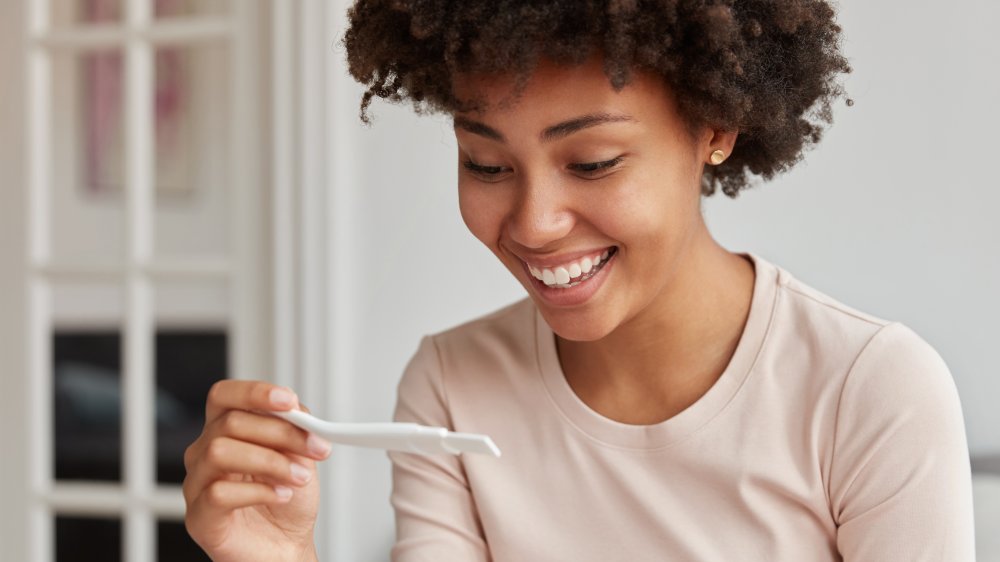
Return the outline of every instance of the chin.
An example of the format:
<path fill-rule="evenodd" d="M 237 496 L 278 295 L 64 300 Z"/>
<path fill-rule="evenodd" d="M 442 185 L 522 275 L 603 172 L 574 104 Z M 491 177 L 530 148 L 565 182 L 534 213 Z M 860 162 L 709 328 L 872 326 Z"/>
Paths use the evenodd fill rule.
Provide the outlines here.
<path fill-rule="evenodd" d="M 596 310 L 588 310 L 582 309 L 578 311 L 566 310 L 553 311 L 547 309 L 536 301 L 537 306 L 546 322 L 555 334 L 564 340 L 584 342 L 601 340 L 615 330 L 616 324 L 610 321 L 606 315 L 598 314 Z"/>

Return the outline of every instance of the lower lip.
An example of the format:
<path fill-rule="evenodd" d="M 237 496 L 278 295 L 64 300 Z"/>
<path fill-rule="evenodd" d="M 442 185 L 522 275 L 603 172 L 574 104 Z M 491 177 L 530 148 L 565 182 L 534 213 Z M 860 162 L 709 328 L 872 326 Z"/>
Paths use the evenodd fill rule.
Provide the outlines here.
<path fill-rule="evenodd" d="M 584 282 L 569 288 L 559 288 L 549 287 L 532 275 L 526 264 L 522 262 L 523 267 L 536 293 L 548 304 L 559 307 L 572 307 L 584 304 L 594 295 L 604 282 L 610 271 L 614 266 L 618 253 L 616 252 L 602 267 L 597 273 Z"/>

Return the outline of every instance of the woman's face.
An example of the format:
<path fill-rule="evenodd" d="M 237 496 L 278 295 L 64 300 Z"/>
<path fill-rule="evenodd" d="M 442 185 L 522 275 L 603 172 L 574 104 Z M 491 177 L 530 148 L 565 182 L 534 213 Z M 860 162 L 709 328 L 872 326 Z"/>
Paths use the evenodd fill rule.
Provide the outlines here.
<path fill-rule="evenodd" d="M 459 97 L 476 96 L 491 102 L 485 111 L 454 114 L 459 155 L 459 195 L 461 215 L 471 232 L 485 244 L 523 285 L 554 332 L 566 339 L 585 342 L 600 339 L 662 304 L 687 250 L 704 230 L 700 209 L 700 176 L 711 150 L 730 147 L 735 136 L 721 138 L 710 129 L 693 136 L 678 113 L 666 84 L 652 74 L 636 73 L 626 88 L 616 93 L 602 69 L 601 60 L 596 58 L 581 66 L 569 67 L 541 64 L 522 93 L 512 104 L 500 104 L 511 92 L 513 81 L 503 77 L 467 78 L 455 83 Z"/>

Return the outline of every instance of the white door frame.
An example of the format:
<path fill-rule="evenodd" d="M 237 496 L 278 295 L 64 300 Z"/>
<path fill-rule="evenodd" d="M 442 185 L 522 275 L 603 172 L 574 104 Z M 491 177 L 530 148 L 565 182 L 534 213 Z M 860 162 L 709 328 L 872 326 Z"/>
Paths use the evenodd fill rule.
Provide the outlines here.
<path fill-rule="evenodd" d="M 357 120 L 358 86 L 344 73 L 344 63 L 335 43 L 345 31 L 348 1 L 302 0 L 301 2 L 271 2 L 272 62 L 271 66 L 272 214 L 274 333 L 274 377 L 281 384 L 292 386 L 315 413 L 329 419 L 348 421 L 354 418 L 351 402 L 355 343 L 352 329 L 354 284 L 360 276 L 350 268 L 354 260 L 352 190 L 356 188 L 353 151 L 355 125 L 345 126 L 348 120 Z M 351 507 L 358 504 L 351 491 L 357 472 L 354 453 L 348 448 L 338 448 L 334 456 L 320 465 L 323 490 L 316 539 L 320 560 L 356 561 L 357 530 L 351 528 Z"/>

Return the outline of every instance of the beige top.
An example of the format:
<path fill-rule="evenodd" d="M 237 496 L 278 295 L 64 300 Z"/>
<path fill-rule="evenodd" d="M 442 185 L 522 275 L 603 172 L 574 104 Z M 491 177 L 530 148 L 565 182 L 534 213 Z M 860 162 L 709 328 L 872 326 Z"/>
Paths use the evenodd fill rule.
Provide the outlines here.
<path fill-rule="evenodd" d="M 575 395 L 560 370 L 553 333 L 528 299 L 444 333 L 424 338 L 401 379 L 395 419 L 490 435 L 504 454 L 498 459 L 481 455 L 431 456 L 391 453 L 397 540 L 392 552 L 393 561 L 703 561 L 974 561 L 971 477 L 961 407 L 950 371 L 933 348 L 906 326 L 858 312 L 809 287 L 759 256 L 747 254 L 755 262 L 756 278 L 749 318 L 731 361 L 715 385 L 693 405 L 664 422 L 646 426 L 618 423 L 593 411 Z"/>

